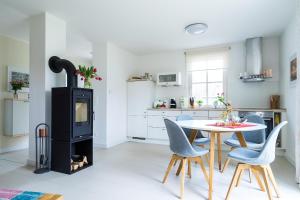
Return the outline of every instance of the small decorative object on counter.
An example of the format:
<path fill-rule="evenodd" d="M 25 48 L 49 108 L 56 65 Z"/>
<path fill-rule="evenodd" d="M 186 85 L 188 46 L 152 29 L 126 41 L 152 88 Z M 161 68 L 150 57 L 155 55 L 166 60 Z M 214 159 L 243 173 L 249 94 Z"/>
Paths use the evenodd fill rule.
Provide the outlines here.
<path fill-rule="evenodd" d="M 150 73 L 147 72 L 143 75 L 131 75 L 128 79 L 129 83 L 131 81 L 152 81 L 153 77 Z"/>
<path fill-rule="evenodd" d="M 159 100 L 154 101 L 153 107 L 156 108 L 167 108 L 167 102 L 164 100 L 159 99 Z"/>
<path fill-rule="evenodd" d="M 200 108 L 203 104 L 203 100 L 199 99 L 198 101 L 197 99 L 197 103 Z"/>
<path fill-rule="evenodd" d="M 273 109 L 279 109 L 280 107 L 280 95 L 271 95 L 270 98 L 270 108 Z"/>
<path fill-rule="evenodd" d="M 10 82 L 12 89 L 14 92 L 14 99 L 18 99 L 18 95 L 17 91 L 22 89 L 23 86 L 24 88 L 24 82 L 20 80 L 14 80 Z"/>
<path fill-rule="evenodd" d="M 177 106 L 175 98 L 171 98 L 170 101 L 170 108 L 177 108 Z"/>
<path fill-rule="evenodd" d="M 179 101 L 180 103 L 180 108 L 184 109 L 187 108 L 188 108 L 188 103 L 189 105 L 188 100 L 188 98 L 186 97 L 180 97 Z"/>
<path fill-rule="evenodd" d="M 234 119 L 232 115 L 232 107 L 230 103 L 225 101 L 224 93 L 221 93 L 221 96 L 218 92 L 217 97 L 217 101 L 221 103 L 221 104 L 225 106 L 225 110 L 222 114 L 221 117 L 224 122 L 230 122 L 234 121 Z"/>
<path fill-rule="evenodd" d="M 76 71 L 76 75 L 80 75 L 81 76 L 81 80 L 84 80 L 84 87 L 87 88 L 91 88 L 92 84 L 91 85 L 91 80 L 94 79 L 101 81 L 102 79 L 101 77 L 97 75 L 97 69 L 93 66 L 88 67 L 79 65 L 78 69 Z"/>
<path fill-rule="evenodd" d="M 50 161 L 51 163 L 50 156 L 50 138 L 49 134 L 50 132 L 49 127 L 47 124 L 43 123 L 37 125 L 35 130 L 36 134 L 36 141 L 35 139 L 36 145 L 36 168 L 34 172 L 34 173 L 39 174 L 40 174 L 51 171 L 50 170 Z"/>
<path fill-rule="evenodd" d="M 195 100 L 194 102 L 194 97 L 190 97 L 190 105 L 193 109 L 194 108 L 194 104 Z"/>

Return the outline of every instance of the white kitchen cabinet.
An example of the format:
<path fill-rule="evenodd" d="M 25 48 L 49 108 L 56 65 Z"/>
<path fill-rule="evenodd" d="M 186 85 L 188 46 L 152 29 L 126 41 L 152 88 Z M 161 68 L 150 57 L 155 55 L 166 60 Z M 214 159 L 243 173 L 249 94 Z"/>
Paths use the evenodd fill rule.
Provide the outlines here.
<path fill-rule="evenodd" d="M 9 136 L 15 137 L 17 136 L 28 135 L 29 133 L 29 103 L 30 102 L 21 100 L 5 99 L 5 130 L 4 135 Z"/>
<path fill-rule="evenodd" d="M 148 138 L 152 139 L 167 140 L 168 140 L 168 136 L 167 133 L 166 128 L 162 128 L 148 127 Z"/>
<path fill-rule="evenodd" d="M 131 137 L 147 138 L 147 117 L 146 115 L 142 116 L 138 115 L 133 116 L 129 115 L 128 118 L 128 126 L 127 135 Z"/>
<path fill-rule="evenodd" d="M 152 107 L 152 104 L 154 100 L 154 87 L 155 85 L 153 81 L 136 81 L 134 82 L 128 82 L 127 89 L 127 110 L 128 114 L 127 125 L 127 136 L 132 137 L 147 138 L 147 132 L 148 128 L 147 123 L 147 109 Z"/>
<path fill-rule="evenodd" d="M 193 117 L 193 118 L 196 117 L 203 117 L 203 119 L 208 119 L 208 111 L 182 111 L 182 114 L 187 115 L 189 115 Z"/>
<path fill-rule="evenodd" d="M 167 140 L 168 138 L 167 132 L 166 129 L 164 122 L 164 119 L 167 118 L 171 120 L 175 121 L 177 116 L 181 114 L 181 111 L 174 110 L 174 111 L 168 110 L 170 111 L 158 110 L 149 110 L 148 113 L 148 138 L 150 139 Z"/>
<path fill-rule="evenodd" d="M 133 82 L 128 82 L 127 93 L 127 103 L 128 115 L 144 115 L 148 108 L 151 108 L 154 100 L 154 87 L 155 85 L 153 81 L 137 81 Z"/>

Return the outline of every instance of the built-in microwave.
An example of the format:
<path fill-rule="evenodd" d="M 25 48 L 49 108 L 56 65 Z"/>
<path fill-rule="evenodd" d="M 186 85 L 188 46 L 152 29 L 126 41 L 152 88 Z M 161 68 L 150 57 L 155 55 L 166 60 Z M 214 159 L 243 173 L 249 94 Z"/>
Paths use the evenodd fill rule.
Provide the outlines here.
<path fill-rule="evenodd" d="M 158 73 L 157 76 L 157 85 L 164 86 L 178 86 L 182 84 L 181 79 L 181 74 L 180 72 L 177 72 L 173 73 Z"/>

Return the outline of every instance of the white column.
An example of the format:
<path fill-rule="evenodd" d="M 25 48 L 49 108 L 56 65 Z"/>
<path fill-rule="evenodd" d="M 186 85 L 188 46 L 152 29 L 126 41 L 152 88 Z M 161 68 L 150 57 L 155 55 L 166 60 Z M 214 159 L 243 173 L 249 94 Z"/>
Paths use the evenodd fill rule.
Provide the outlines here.
<path fill-rule="evenodd" d="M 107 97 L 108 93 L 107 86 L 107 65 L 108 67 L 107 58 L 107 43 L 103 43 L 105 44 L 93 44 L 93 65 L 99 70 L 98 75 L 102 77 L 104 79 L 100 82 L 96 81 L 95 80 L 93 84 L 94 94 L 94 110 L 95 114 L 94 127 L 94 142 L 96 146 L 98 146 L 106 148 L 107 146 Z"/>
<path fill-rule="evenodd" d="M 57 86 L 59 82 L 56 74 L 53 73 L 49 68 L 48 61 L 51 56 L 64 56 L 66 49 L 66 23 L 62 20 L 48 13 L 42 13 L 42 14 L 31 17 L 30 22 L 30 124 L 29 147 L 29 164 L 33 164 L 35 160 L 35 128 L 37 124 L 45 122 L 51 126 L 51 88 Z"/>

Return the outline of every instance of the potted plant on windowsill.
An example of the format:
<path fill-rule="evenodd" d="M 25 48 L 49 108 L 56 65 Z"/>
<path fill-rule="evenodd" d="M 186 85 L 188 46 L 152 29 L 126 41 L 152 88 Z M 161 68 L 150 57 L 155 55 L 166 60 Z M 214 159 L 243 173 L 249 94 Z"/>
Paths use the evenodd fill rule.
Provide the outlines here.
<path fill-rule="evenodd" d="M 198 101 L 197 99 L 197 103 L 199 108 L 202 107 L 203 103 L 204 103 L 203 100 L 199 99 Z"/>
<path fill-rule="evenodd" d="M 17 91 L 22 89 L 23 86 L 24 88 L 24 82 L 20 80 L 13 80 L 10 82 L 13 92 L 14 90 L 14 99 L 18 99 L 18 95 Z"/>
<path fill-rule="evenodd" d="M 92 84 L 91 85 L 91 80 L 94 79 L 100 81 L 103 79 L 101 77 L 97 75 L 97 69 L 93 66 L 88 67 L 79 65 L 78 70 L 77 68 L 76 74 L 81 76 L 81 80 L 85 81 L 84 82 L 84 87 L 87 88 L 91 88 Z"/>

